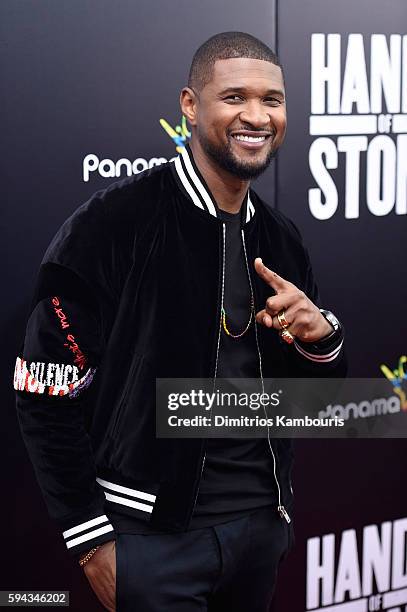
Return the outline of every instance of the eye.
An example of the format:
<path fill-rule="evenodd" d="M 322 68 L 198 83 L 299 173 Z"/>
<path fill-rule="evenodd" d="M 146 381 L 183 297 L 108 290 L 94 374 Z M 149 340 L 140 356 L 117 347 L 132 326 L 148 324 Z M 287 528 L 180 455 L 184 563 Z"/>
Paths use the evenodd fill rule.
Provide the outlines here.
<path fill-rule="evenodd" d="M 282 104 L 284 104 L 284 100 L 282 100 L 272 97 L 268 97 L 264 99 L 264 102 L 270 105 L 271 106 L 278 106 Z"/>
<path fill-rule="evenodd" d="M 224 98 L 224 101 L 231 102 L 239 102 L 243 101 L 243 97 L 241 95 L 237 94 L 230 94 Z"/>

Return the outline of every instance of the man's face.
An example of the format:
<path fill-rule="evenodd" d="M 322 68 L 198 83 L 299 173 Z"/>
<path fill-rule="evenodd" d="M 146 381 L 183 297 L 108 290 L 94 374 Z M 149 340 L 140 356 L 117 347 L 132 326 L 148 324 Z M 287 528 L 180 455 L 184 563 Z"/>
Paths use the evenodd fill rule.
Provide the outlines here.
<path fill-rule="evenodd" d="M 259 176 L 268 166 L 284 138 L 286 127 L 286 115 L 285 96 L 282 72 L 279 67 L 267 61 L 245 58 L 233 58 L 215 61 L 212 78 L 198 94 L 195 119 L 196 135 L 205 154 L 224 169 L 237 177 L 246 180 Z"/>

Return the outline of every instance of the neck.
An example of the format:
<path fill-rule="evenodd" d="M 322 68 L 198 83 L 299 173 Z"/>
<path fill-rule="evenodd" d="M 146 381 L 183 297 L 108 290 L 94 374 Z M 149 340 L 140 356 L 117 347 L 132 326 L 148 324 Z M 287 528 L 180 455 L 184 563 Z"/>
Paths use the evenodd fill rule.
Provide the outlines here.
<path fill-rule="evenodd" d="M 240 179 L 226 171 L 206 156 L 199 143 L 196 139 L 192 139 L 190 145 L 196 165 L 206 182 L 217 204 L 220 209 L 230 213 L 237 213 L 240 209 L 249 187 L 250 181 Z"/>

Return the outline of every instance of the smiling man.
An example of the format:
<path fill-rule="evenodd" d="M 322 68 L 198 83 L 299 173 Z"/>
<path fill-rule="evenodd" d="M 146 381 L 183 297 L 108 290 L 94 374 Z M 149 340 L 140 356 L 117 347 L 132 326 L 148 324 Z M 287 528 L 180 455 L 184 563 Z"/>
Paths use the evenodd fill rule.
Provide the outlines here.
<path fill-rule="evenodd" d="M 284 138 L 286 126 L 286 114 L 284 84 L 282 70 L 278 64 L 264 59 L 234 57 L 226 59 L 219 59 L 213 63 L 212 72 L 208 74 L 208 67 L 203 65 L 208 59 L 201 47 L 191 68 L 189 87 L 183 90 L 181 96 L 181 106 L 184 114 L 195 128 L 192 132 L 196 135 L 191 144 L 194 158 L 198 157 L 208 168 L 209 163 L 214 166 L 214 174 L 218 175 L 220 170 L 244 182 L 243 190 L 247 192 L 247 181 L 260 175 L 268 166 Z M 277 59 L 270 50 L 269 56 Z"/>
<path fill-rule="evenodd" d="M 15 384 L 20 425 L 50 514 L 60 528 L 67 548 L 79 560 L 94 591 L 107 610 L 123 612 L 184 612 L 202 611 L 267 612 L 272 597 L 278 566 L 293 545 L 293 493 L 291 483 L 292 446 L 288 439 L 160 439 L 155 436 L 155 378 L 208 378 L 337 376 L 345 374 L 342 325 L 330 311 L 321 309 L 308 255 L 295 224 L 261 200 L 249 183 L 266 169 L 285 137 L 286 121 L 284 78 L 278 59 L 267 46 L 247 33 L 227 32 L 212 37 L 199 48 L 192 61 L 188 85 L 181 92 L 181 108 L 191 127 L 191 142 L 173 162 L 112 184 L 78 208 L 59 230 L 43 258 L 21 356 L 17 359 Z M 73 382 L 69 384 L 57 377 L 36 381 L 36 371 L 59 372 L 69 364 Z"/>

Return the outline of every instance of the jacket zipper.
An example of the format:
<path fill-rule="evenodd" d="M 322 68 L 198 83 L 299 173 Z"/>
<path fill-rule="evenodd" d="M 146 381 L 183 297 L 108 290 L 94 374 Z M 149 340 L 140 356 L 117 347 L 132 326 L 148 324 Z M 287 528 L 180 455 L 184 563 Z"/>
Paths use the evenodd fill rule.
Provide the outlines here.
<path fill-rule="evenodd" d="M 222 222 L 222 261 L 221 300 L 220 314 L 223 305 L 224 297 L 225 271 L 225 252 L 226 230 L 226 224 Z M 215 367 L 214 371 L 212 392 L 214 392 L 217 376 L 221 331 L 221 316 L 219 316 L 219 321 L 217 342 L 216 349 Z M 188 522 L 191 518 L 196 505 L 203 471 L 206 459 L 206 442 L 200 473 L 193 504 L 190 512 Z M 212 406 L 208 417 L 211 418 Z"/>
<path fill-rule="evenodd" d="M 276 460 L 274 452 L 271 445 L 269 427 L 267 425 L 267 435 L 268 445 L 272 455 L 273 461 L 273 471 L 278 493 L 278 505 L 277 509 L 281 517 L 290 524 L 291 520 L 281 500 L 281 488 L 277 477 L 276 468 Z M 225 271 L 225 257 L 226 235 L 226 224 L 222 222 L 222 270 L 221 293 L 221 309 L 223 306 L 224 299 Z M 249 268 L 243 229 L 241 229 L 241 233 L 246 266 L 249 282 L 250 291 L 254 306 L 255 307 L 253 287 Z M 217 374 L 220 343 L 221 331 L 221 317 L 219 317 L 219 322 L 217 344 L 214 375 L 213 380 L 213 392 L 215 387 Z M 256 344 L 259 360 L 259 365 L 262 391 L 264 394 L 264 383 L 262 369 L 261 353 L 258 340 L 256 321 L 254 321 Z M 204 453 L 198 482 L 195 497 L 189 517 L 190 520 L 196 505 L 201 480 L 206 458 L 206 449 Z M 267 419 L 267 413 L 263 405 L 263 407 Z M 211 418 L 211 410 L 209 415 Z"/>
<path fill-rule="evenodd" d="M 285 519 L 288 523 L 292 522 L 281 500 L 281 490 L 276 471 L 276 460 L 270 439 L 270 429 L 267 424 L 267 435 L 268 445 L 273 458 L 273 471 L 278 493 L 278 504 L 277 509 L 281 517 Z M 255 310 L 256 311 L 253 288 L 251 278 L 248 262 L 245 241 L 244 230 L 242 227 L 241 231 L 246 267 L 248 276 L 251 295 Z M 263 377 L 261 353 L 259 345 L 257 327 L 256 321 L 254 319 L 255 337 L 259 360 L 260 377 L 261 379 L 262 393 L 264 393 L 264 381 Z M 263 406 L 264 412 L 267 420 L 267 412 L 265 406 Z"/>

